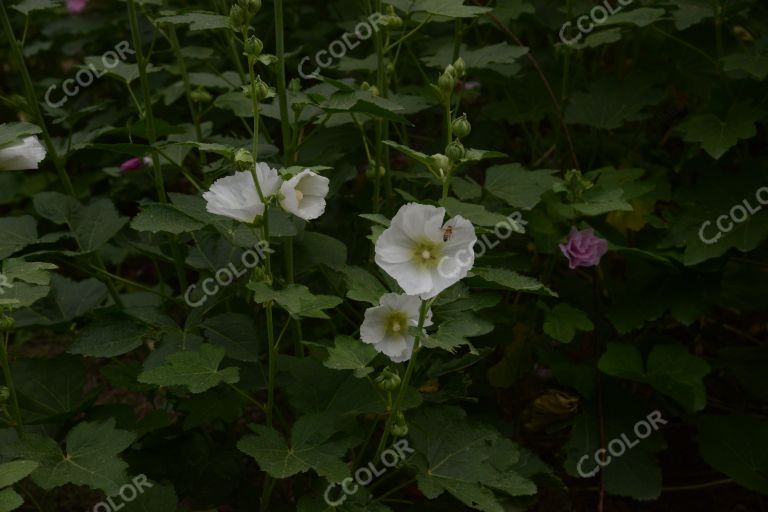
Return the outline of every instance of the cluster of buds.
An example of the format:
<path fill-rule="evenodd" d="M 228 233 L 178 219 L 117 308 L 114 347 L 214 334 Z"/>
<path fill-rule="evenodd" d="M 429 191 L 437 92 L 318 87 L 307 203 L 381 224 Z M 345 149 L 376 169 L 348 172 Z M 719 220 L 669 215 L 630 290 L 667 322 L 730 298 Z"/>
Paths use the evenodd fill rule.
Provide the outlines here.
<path fill-rule="evenodd" d="M 387 9 L 386 14 L 379 18 L 377 23 L 381 26 L 385 27 L 388 29 L 398 29 L 403 26 L 403 22 L 402 17 L 398 16 L 393 6 L 389 5 Z"/>
<path fill-rule="evenodd" d="M 563 182 L 555 186 L 554 189 L 557 192 L 566 192 L 566 196 L 569 202 L 578 202 L 582 200 L 584 192 L 590 189 L 594 186 L 594 183 L 583 177 L 581 171 L 573 169 L 566 172 Z"/>
<path fill-rule="evenodd" d="M 252 19 L 254 18 L 261 8 L 262 3 L 261 0 L 240 0 L 230 8 L 230 21 L 233 27 L 239 30 L 247 29 Z"/>
<path fill-rule="evenodd" d="M 456 162 L 462 160 L 465 156 L 466 152 L 460 139 L 467 137 L 471 131 L 471 126 L 464 113 L 461 117 L 454 119 L 451 125 L 451 132 L 455 139 L 446 146 L 445 154 L 451 161 Z"/>
<path fill-rule="evenodd" d="M 466 74 L 466 65 L 464 60 L 460 57 L 455 60 L 453 64 L 448 64 L 438 79 L 437 86 L 444 100 L 449 101 L 455 89 L 456 85 L 458 79 L 463 78 Z"/>
<path fill-rule="evenodd" d="M 263 50 L 264 46 L 263 42 L 255 36 L 251 35 L 245 40 L 244 45 L 244 54 L 250 59 L 254 59 L 258 58 L 261 54 Z"/>
<path fill-rule="evenodd" d="M 385 367 L 379 375 L 375 380 L 377 386 L 380 390 L 384 391 L 391 392 L 398 389 L 401 383 L 401 379 L 399 375 L 391 370 L 389 367 Z"/>
<path fill-rule="evenodd" d="M 373 96 L 377 96 L 381 95 L 379 90 L 375 85 L 371 85 L 366 81 L 361 84 L 361 90 L 370 92 Z"/>

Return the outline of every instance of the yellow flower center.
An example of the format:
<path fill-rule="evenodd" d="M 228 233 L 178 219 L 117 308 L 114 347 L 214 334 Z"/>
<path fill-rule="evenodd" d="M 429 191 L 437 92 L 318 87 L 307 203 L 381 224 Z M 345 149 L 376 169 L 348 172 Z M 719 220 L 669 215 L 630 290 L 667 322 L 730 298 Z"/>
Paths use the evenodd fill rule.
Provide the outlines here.
<path fill-rule="evenodd" d="M 304 196 L 303 192 L 298 189 L 295 189 L 295 191 L 296 197 L 298 202 L 301 202 Z"/>
<path fill-rule="evenodd" d="M 428 239 L 424 239 L 424 240 L 417 242 L 413 250 L 413 255 L 415 263 L 420 266 L 428 268 L 433 268 L 438 264 L 440 257 L 440 249 L 437 243 Z"/>
<path fill-rule="evenodd" d="M 391 336 L 394 335 L 399 335 L 403 331 L 407 329 L 408 319 L 406 315 L 402 312 L 398 311 L 395 311 L 390 314 L 385 323 L 386 327 L 385 327 L 387 335 Z"/>

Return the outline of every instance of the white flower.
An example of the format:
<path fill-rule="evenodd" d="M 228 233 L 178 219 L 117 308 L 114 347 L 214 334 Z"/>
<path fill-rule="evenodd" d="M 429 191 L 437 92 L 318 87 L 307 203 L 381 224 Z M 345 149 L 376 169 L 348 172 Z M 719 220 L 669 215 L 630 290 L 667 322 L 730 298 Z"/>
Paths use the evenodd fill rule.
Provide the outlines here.
<path fill-rule="evenodd" d="M 27 136 L 22 141 L 7 147 L 0 149 L 0 171 L 19 170 L 37 169 L 39 163 L 46 157 L 46 150 L 39 141 L 36 136 Z"/>
<path fill-rule="evenodd" d="M 257 216 L 263 215 L 266 206 L 261 200 L 255 185 L 252 172 L 243 171 L 220 179 L 213 183 L 209 191 L 205 192 L 203 196 L 207 203 L 206 208 L 208 212 L 228 217 L 248 223 L 252 223 Z M 259 163 L 256 168 L 257 176 L 265 199 L 276 194 L 282 181 L 276 170 L 270 168 L 266 163 Z"/>
<path fill-rule="evenodd" d="M 418 297 L 388 293 L 381 297 L 379 306 L 368 308 L 360 331 L 362 341 L 368 344 L 373 344 L 377 351 L 386 355 L 394 362 L 403 362 L 409 360 L 412 354 L 415 340 L 413 335 L 409 333 L 409 327 L 417 327 L 420 313 L 421 301 Z M 432 325 L 432 314 L 430 310 L 425 317 L 424 327 Z"/>
<path fill-rule="evenodd" d="M 457 216 L 443 224 L 445 209 L 432 206 L 412 203 L 402 206 L 388 227 L 377 240 L 375 250 L 375 262 L 386 272 L 395 279 L 407 295 L 418 295 L 423 299 L 432 298 L 465 277 L 473 265 L 475 256 L 473 247 L 477 240 L 473 225 L 463 217 Z"/>
<path fill-rule="evenodd" d="M 329 190 L 329 179 L 319 175 L 308 169 L 306 169 L 282 184 L 280 191 L 282 196 L 280 203 L 285 210 L 305 220 L 312 220 L 321 216 L 325 210 L 325 198 Z"/>

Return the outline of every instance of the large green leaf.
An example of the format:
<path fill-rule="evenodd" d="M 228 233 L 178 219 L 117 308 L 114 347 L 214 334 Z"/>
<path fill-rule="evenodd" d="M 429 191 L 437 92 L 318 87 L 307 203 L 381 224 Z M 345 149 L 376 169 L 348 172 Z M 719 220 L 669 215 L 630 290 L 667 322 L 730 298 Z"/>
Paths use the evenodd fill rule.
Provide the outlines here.
<path fill-rule="evenodd" d="M 754 137 L 757 133 L 755 123 L 764 116 L 764 112 L 749 103 L 735 103 L 728 112 L 724 120 L 713 114 L 700 114 L 692 116 L 678 126 L 678 130 L 682 132 L 686 141 L 700 143 L 703 149 L 714 159 L 719 159 L 740 140 Z"/>
<path fill-rule="evenodd" d="M 196 351 L 188 351 L 175 353 L 168 356 L 165 365 L 146 371 L 139 375 L 139 382 L 164 386 L 187 386 L 192 393 L 201 393 L 221 383 L 234 384 L 240 380 L 239 369 L 234 367 L 219 369 L 225 354 L 225 349 L 205 343 Z"/>
<path fill-rule="evenodd" d="M 0 464 L 0 488 L 7 487 L 21 480 L 31 474 L 40 465 L 37 462 L 28 460 L 18 460 L 2 464 Z"/>
<path fill-rule="evenodd" d="M 356 377 L 362 378 L 374 371 L 374 369 L 368 365 L 378 354 L 374 347 L 359 340 L 348 336 L 337 336 L 334 341 L 334 346 L 328 349 L 329 357 L 323 363 L 326 367 L 337 370 L 352 370 Z"/>
<path fill-rule="evenodd" d="M 69 350 L 70 353 L 94 357 L 113 357 L 127 353 L 142 345 L 143 339 L 149 332 L 147 326 L 122 313 L 101 314 L 100 316 L 83 330 Z"/>
<path fill-rule="evenodd" d="M 531 209 L 539 203 L 543 194 L 551 189 L 560 179 L 553 175 L 558 171 L 550 170 L 539 170 L 531 171 L 526 169 L 519 164 L 504 164 L 489 168 L 486 175 L 485 188 L 489 193 L 504 200 L 511 206 L 526 209 Z"/>
<path fill-rule="evenodd" d="M 17 251 L 37 241 L 38 237 L 37 232 L 37 222 L 33 217 L 25 215 L 18 217 L 6 217 L 0 218 L 0 260 L 8 257 Z"/>
<path fill-rule="evenodd" d="M 21 458 L 38 462 L 40 466 L 30 475 L 34 482 L 44 489 L 48 490 L 67 484 L 83 485 L 112 494 L 116 493 L 120 487 L 128 481 L 126 471 L 128 465 L 117 456 L 130 446 L 136 437 L 133 433 L 115 428 L 115 420 L 111 419 L 102 423 L 84 422 L 77 425 L 66 435 L 66 448 L 64 452 L 53 439 L 37 434 L 30 434 L 24 439 L 1 449 L 4 456 L 11 458 Z"/>
<path fill-rule="evenodd" d="M 248 283 L 248 288 L 254 291 L 254 300 L 258 303 L 274 301 L 284 308 L 295 318 L 307 317 L 325 319 L 329 318 L 324 310 L 336 307 L 342 302 L 340 298 L 328 295 L 315 295 L 306 287 L 302 285 L 291 284 L 281 290 L 274 290 L 270 288 L 263 282 Z"/>
<path fill-rule="evenodd" d="M 587 331 L 593 330 L 594 326 L 592 322 L 584 312 L 565 303 L 562 303 L 555 306 L 552 310 L 548 311 L 543 326 L 544 332 L 553 338 L 564 343 L 568 343 L 572 341 L 575 334 L 576 330 Z"/>

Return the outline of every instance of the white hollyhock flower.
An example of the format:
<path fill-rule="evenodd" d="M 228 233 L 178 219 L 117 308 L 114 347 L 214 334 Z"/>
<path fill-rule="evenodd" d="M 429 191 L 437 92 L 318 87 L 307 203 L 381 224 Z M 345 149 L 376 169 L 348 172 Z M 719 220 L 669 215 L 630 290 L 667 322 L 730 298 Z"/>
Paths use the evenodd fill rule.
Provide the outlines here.
<path fill-rule="evenodd" d="M 247 223 L 252 223 L 257 216 L 263 215 L 266 206 L 261 200 L 255 185 L 252 172 L 242 171 L 215 181 L 209 190 L 202 195 L 207 203 L 206 208 L 208 212 L 232 218 Z M 256 173 L 265 199 L 276 194 L 282 182 L 276 170 L 271 168 L 266 163 L 259 163 L 256 168 Z"/>
<path fill-rule="evenodd" d="M 325 198 L 329 190 L 329 179 L 319 175 L 308 169 L 306 169 L 282 184 L 281 189 L 282 198 L 280 203 L 285 210 L 305 220 L 312 220 L 321 216 L 325 210 Z"/>
<path fill-rule="evenodd" d="M 381 297 L 379 306 L 368 308 L 360 331 L 362 341 L 368 344 L 372 344 L 377 351 L 386 355 L 394 362 L 403 362 L 409 360 L 412 355 L 415 339 L 409 332 L 409 327 L 417 327 L 420 313 L 421 300 L 417 297 L 392 293 L 387 293 Z M 432 314 L 429 310 L 425 318 L 424 327 L 432 325 Z"/>
<path fill-rule="evenodd" d="M 0 149 L 0 171 L 21 170 L 38 169 L 39 163 L 46 157 L 46 150 L 39 141 L 36 136 L 28 136 L 21 141 L 10 146 Z"/>
<path fill-rule="evenodd" d="M 418 295 L 423 299 L 432 298 L 465 277 L 473 265 L 475 256 L 473 247 L 477 240 L 474 227 L 469 221 L 458 215 L 443 224 L 446 209 L 422 204 L 410 203 L 400 208 L 389 226 L 377 240 L 375 248 L 375 262 L 386 272 L 395 279 L 407 295 Z"/>

